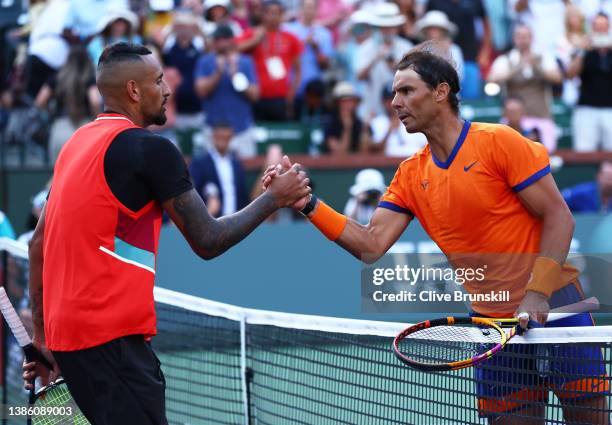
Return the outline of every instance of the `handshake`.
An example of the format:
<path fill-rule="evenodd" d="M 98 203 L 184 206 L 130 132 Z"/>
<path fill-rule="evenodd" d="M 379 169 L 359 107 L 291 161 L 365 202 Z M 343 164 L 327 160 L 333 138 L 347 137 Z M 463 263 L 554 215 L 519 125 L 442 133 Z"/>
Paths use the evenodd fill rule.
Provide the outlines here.
<path fill-rule="evenodd" d="M 279 208 L 287 207 L 291 207 L 299 211 L 303 209 L 310 200 L 312 196 L 312 190 L 309 185 L 310 181 L 305 172 L 301 170 L 300 164 L 292 164 L 287 155 L 284 155 L 280 163 L 268 166 L 261 179 L 263 190 L 271 195 Z"/>

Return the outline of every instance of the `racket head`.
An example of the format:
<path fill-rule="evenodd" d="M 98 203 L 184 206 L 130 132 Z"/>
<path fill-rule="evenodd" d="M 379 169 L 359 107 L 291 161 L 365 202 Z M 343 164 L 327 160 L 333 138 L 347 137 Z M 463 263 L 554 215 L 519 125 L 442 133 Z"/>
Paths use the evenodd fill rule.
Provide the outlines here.
<path fill-rule="evenodd" d="M 516 324 L 516 319 L 493 320 L 479 317 L 446 317 L 417 323 L 405 329 L 396 336 L 393 342 L 393 350 L 395 355 L 400 361 L 409 366 L 424 371 L 443 371 L 456 370 L 473 366 L 491 357 L 502 349 L 507 342 L 516 332 L 516 325 L 507 334 L 501 327 Z"/>
<path fill-rule="evenodd" d="M 64 424 L 89 425 L 88 421 L 79 409 L 76 403 L 71 395 L 63 378 L 58 379 L 43 387 L 36 391 L 33 406 L 36 408 L 41 408 L 47 411 L 54 410 L 59 414 L 50 414 L 33 415 L 31 418 L 33 425 L 49 425 Z"/>

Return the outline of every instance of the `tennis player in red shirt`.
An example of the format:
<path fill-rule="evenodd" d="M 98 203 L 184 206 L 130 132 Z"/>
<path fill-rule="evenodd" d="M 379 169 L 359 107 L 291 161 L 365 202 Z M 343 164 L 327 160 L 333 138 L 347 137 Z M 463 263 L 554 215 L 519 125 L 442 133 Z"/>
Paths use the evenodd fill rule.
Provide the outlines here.
<path fill-rule="evenodd" d="M 213 219 L 193 186 L 181 153 L 170 141 L 145 129 L 149 124 L 162 125 L 166 122 L 165 106 L 171 93 L 165 81 L 161 66 L 146 47 L 124 43 L 110 45 L 102 54 L 98 67 L 97 85 L 104 99 L 105 112 L 75 132 L 62 149 L 56 163 L 51 192 L 33 236 L 29 251 L 30 267 L 30 291 L 34 328 L 33 343 L 54 365 L 54 375 L 61 373 L 78 406 L 93 425 L 137 424 L 142 425 L 167 425 L 165 410 L 165 383 L 160 364 L 149 343 L 156 330 L 153 288 L 162 212 L 166 211 L 196 253 L 204 259 L 214 258 L 239 242 L 280 207 L 290 205 L 309 194 L 308 179 L 296 167 L 284 174 L 264 193 L 241 211 L 219 219 Z M 44 367 L 33 362 L 24 365 L 25 386 L 39 373 L 45 382 L 49 377 Z"/>
<path fill-rule="evenodd" d="M 509 291 L 511 301 L 506 303 L 472 303 L 472 314 L 492 317 L 510 317 L 521 312 L 529 313 L 530 318 L 544 324 L 550 308 L 573 303 L 584 298 L 577 277 L 577 270 L 566 262 L 574 227 L 574 220 L 558 190 L 550 171 L 548 155 L 543 145 L 528 140 L 509 127 L 496 124 L 472 123 L 459 117 L 459 80 L 453 65 L 432 51 L 436 47 L 428 43 L 406 54 L 398 65 L 393 84 L 393 107 L 409 133 L 423 132 L 429 143 L 420 151 L 402 162 L 368 225 L 363 225 L 340 214 L 314 196 L 302 211 L 323 234 L 359 259 L 369 263 L 376 261 L 395 243 L 413 218 L 417 218 L 428 234 L 455 266 L 467 256 L 469 261 L 481 258 L 492 260 L 484 282 L 465 282 L 467 292 L 476 293 L 502 289 Z M 540 377 L 533 362 L 525 359 L 523 365 L 505 365 L 503 356 L 494 357 L 487 364 L 498 362 L 504 372 L 476 368 L 479 413 L 495 424 L 541 423 L 548 391 L 537 390 L 540 386 L 552 389 L 563 404 L 566 422 L 609 425 L 606 396 L 610 392 L 600 350 L 572 346 L 567 353 L 561 349 L 550 367 L 560 373 L 545 379 Z M 555 323 L 555 326 L 593 326 L 591 314 L 585 313 Z M 273 180 L 276 172 L 292 165 L 286 157 L 283 164 L 268 169 L 263 179 L 264 187 Z M 577 376 L 576 380 L 561 379 L 572 374 Z"/>

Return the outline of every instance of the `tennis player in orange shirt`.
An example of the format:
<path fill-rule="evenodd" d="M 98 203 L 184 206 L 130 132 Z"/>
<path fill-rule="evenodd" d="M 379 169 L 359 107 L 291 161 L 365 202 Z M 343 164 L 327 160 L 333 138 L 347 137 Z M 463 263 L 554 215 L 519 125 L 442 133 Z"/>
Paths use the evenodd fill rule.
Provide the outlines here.
<path fill-rule="evenodd" d="M 380 258 L 395 243 L 415 216 L 454 266 L 459 255 L 498 259 L 497 270 L 489 270 L 489 278 L 482 283 L 467 282 L 464 287 L 470 293 L 503 289 L 509 291 L 511 301 L 506 303 L 472 303 L 473 314 L 492 317 L 515 316 L 526 311 L 531 319 L 545 324 L 550 308 L 573 303 L 583 299 L 577 272 L 566 260 L 574 228 L 574 220 L 551 175 L 548 155 L 543 145 L 528 140 L 506 125 L 474 123 L 459 118 L 459 80 L 455 69 L 448 61 L 432 52 L 431 45 L 423 45 L 406 54 L 398 64 L 393 83 L 394 96 L 392 104 L 408 133 L 423 132 L 429 143 L 420 151 L 402 162 L 368 225 L 362 225 L 340 214 L 313 195 L 302 212 L 327 237 L 364 262 L 371 263 Z M 488 376 L 492 370 L 476 369 L 479 414 L 495 424 L 541 423 L 548 391 L 534 391 L 533 387 L 546 386 L 553 390 L 563 404 L 565 421 L 609 425 L 606 396 L 610 392 L 599 350 L 585 349 L 579 355 L 588 360 L 578 368 L 575 349 L 569 354 L 559 353 L 560 360 L 551 366 L 562 375 L 573 373 L 581 376 L 573 381 L 540 378 L 532 361 L 526 359 L 524 365 L 513 364 L 503 375 Z M 592 316 L 586 313 L 555 322 L 555 326 L 593 326 Z M 269 168 L 262 179 L 265 188 L 280 170 L 291 166 L 290 160 L 285 157 L 282 164 Z M 516 372 L 534 369 L 531 381 Z M 585 406 L 600 410 L 584 410 Z"/>

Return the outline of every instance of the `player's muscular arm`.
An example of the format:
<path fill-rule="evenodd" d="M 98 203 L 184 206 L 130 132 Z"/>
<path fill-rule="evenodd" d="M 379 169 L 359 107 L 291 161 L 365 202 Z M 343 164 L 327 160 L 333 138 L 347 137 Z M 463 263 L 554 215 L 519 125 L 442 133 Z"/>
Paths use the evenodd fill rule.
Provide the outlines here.
<path fill-rule="evenodd" d="M 540 247 L 540 255 L 551 258 L 560 264 L 565 262 L 569 249 L 574 229 L 575 223 L 574 219 L 570 211 L 560 193 L 552 176 L 548 174 L 533 184 L 519 192 L 518 195 L 524 206 L 535 216 L 539 218 L 543 221 L 543 226 Z"/>
<path fill-rule="evenodd" d="M 41 215 L 36 227 L 29 246 L 29 291 L 31 302 L 32 316 L 34 327 L 34 338 L 40 341 L 45 341 L 43 315 L 43 289 L 42 285 L 43 269 L 43 244 L 45 221 L 45 208 L 42 209 Z"/>
<path fill-rule="evenodd" d="M 211 259 L 221 254 L 231 247 L 239 242 L 249 234 L 272 213 L 279 208 L 270 193 L 264 193 L 253 202 L 242 210 L 234 214 L 223 217 L 217 220 L 211 217 L 203 201 L 196 191 L 193 189 L 165 202 L 163 206 L 197 255 L 205 259 Z"/>
<path fill-rule="evenodd" d="M 387 252 L 390 247 L 396 242 L 409 223 L 410 217 L 405 214 L 399 213 L 383 208 L 377 208 L 369 224 L 365 226 L 351 219 L 349 219 L 341 235 L 335 242 L 360 260 L 369 264 L 374 262 Z"/>
<path fill-rule="evenodd" d="M 561 270 L 568 253 L 575 224 L 573 217 L 559 192 L 552 176 L 548 174 L 533 184 L 518 193 L 519 198 L 525 207 L 535 216 L 543 221 L 539 255 L 535 262 L 529 282 L 527 283 L 525 295 L 516 313 L 527 312 L 530 318 L 542 323 L 546 322 L 549 309 L 548 299 L 560 279 Z M 527 319 L 521 321 L 521 326 L 527 327 Z"/>
<path fill-rule="evenodd" d="M 238 243 L 248 235 L 271 214 L 281 207 L 289 206 L 310 193 L 309 181 L 304 172 L 298 172 L 297 166 L 275 179 L 267 190 L 250 204 L 239 212 L 217 219 L 211 217 L 202 199 L 194 188 L 163 203 L 163 207 L 182 233 L 196 254 L 205 259 L 212 259 Z"/>

